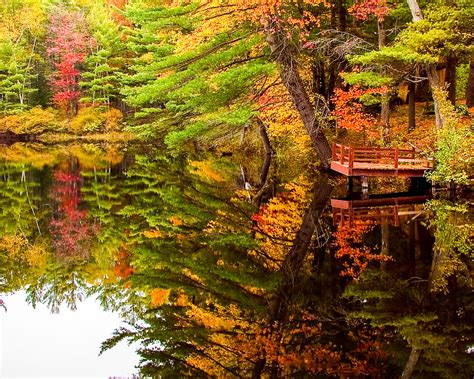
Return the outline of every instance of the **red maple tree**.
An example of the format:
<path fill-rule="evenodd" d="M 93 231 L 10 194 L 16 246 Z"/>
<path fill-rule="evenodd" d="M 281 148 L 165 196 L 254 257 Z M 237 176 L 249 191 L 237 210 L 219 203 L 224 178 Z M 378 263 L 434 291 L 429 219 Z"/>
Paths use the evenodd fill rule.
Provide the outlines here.
<path fill-rule="evenodd" d="M 357 19 L 362 21 L 368 19 L 372 14 L 376 17 L 378 21 L 384 21 L 385 16 L 389 13 L 390 9 L 387 4 L 387 0 L 360 0 L 355 2 L 355 4 L 348 9 L 349 13 L 350 13 Z"/>
<path fill-rule="evenodd" d="M 80 208 L 81 200 L 81 193 L 80 189 L 81 179 L 79 174 L 59 171 L 54 174 L 54 181 L 52 189 L 52 197 L 57 203 L 56 210 L 50 224 L 56 256 L 68 260 L 87 259 L 90 255 L 90 247 L 92 240 L 98 231 L 96 226 L 90 224 L 87 218 L 87 211 Z"/>
<path fill-rule="evenodd" d="M 58 6 L 50 15 L 49 22 L 47 44 L 47 52 L 49 57 L 52 61 L 55 68 L 51 79 L 51 83 L 53 92 L 53 102 L 70 116 L 77 113 L 78 100 L 80 95 L 79 84 L 80 72 L 79 67 L 84 61 L 88 51 L 90 51 L 95 44 L 95 40 L 91 37 L 86 28 L 87 24 L 83 12 L 75 10 L 70 10 L 63 6 Z"/>

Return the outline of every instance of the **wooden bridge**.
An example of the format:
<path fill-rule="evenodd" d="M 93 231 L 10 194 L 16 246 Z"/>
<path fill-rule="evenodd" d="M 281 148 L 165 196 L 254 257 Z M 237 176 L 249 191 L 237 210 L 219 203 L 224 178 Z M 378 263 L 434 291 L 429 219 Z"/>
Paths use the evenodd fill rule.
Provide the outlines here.
<path fill-rule="evenodd" d="M 414 177 L 423 177 L 425 172 L 433 168 L 432 162 L 427 159 L 418 156 L 414 149 L 413 150 L 393 148 L 355 147 L 334 143 L 332 149 L 332 156 L 331 169 L 344 175 L 351 177 L 370 177 L 391 176 Z"/>
<path fill-rule="evenodd" d="M 364 224 L 391 224 L 395 226 L 400 226 L 400 223 L 408 218 L 412 218 L 424 213 L 423 204 L 430 197 L 426 195 L 412 195 L 404 193 L 400 194 L 391 194 L 387 196 L 375 195 L 366 199 L 331 199 L 333 222 L 333 226 L 344 225 L 348 225 L 352 227 L 357 222 Z"/>

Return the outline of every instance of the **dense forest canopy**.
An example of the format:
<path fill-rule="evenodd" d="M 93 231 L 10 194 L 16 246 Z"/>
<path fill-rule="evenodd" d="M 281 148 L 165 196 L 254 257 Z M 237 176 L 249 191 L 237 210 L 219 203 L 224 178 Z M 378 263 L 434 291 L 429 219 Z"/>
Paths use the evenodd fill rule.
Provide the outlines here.
<path fill-rule="evenodd" d="M 118 311 L 127 324 L 101 345 L 104 352 L 123 340 L 139 342 L 140 374 L 146 377 L 241 377 L 264 378 L 295 377 L 398 377 L 469 378 L 473 371 L 473 240 L 472 200 L 474 128 L 474 2 L 468 0 L 2 0 L 0 12 L 0 295 L 24 289 L 31 304 L 43 303 L 56 313 L 64 303 L 74 310 L 85 296 L 96 296 L 104 308 Z M 425 177 L 410 181 L 371 178 L 371 194 L 362 181 L 362 193 L 352 194 L 353 183 L 330 172 L 331 163 L 345 157 L 345 145 L 373 149 L 379 156 L 394 151 L 395 162 L 426 163 Z M 425 195 L 423 178 L 440 187 L 456 187 L 463 191 L 461 198 Z"/>
<path fill-rule="evenodd" d="M 30 133 L 48 130 L 81 133 L 96 131 L 106 134 L 118 129 L 123 117 L 129 122 L 127 130 L 144 139 L 164 140 L 169 147 L 177 149 L 191 141 L 205 147 L 232 145 L 243 131 L 263 132 L 271 136 L 263 142 L 303 147 L 316 153 L 322 167 L 327 167 L 331 158 L 329 142 L 343 139 L 344 130 L 360 144 L 402 146 L 423 140 L 419 148 L 438 162 L 438 170 L 431 175 L 434 181 L 467 183 L 471 161 L 466 159 L 472 140 L 467 109 L 474 104 L 472 24 L 474 15 L 472 1 L 400 1 L 376 0 L 336 1 L 129 1 L 85 1 L 7 0 L 1 4 L 0 57 L 2 129 Z M 416 104 L 424 100 L 423 114 L 434 114 L 437 129 L 427 130 L 424 121 L 417 120 Z M 409 110 L 399 106 L 410 102 Z M 414 132 L 422 124 L 423 132 Z"/>

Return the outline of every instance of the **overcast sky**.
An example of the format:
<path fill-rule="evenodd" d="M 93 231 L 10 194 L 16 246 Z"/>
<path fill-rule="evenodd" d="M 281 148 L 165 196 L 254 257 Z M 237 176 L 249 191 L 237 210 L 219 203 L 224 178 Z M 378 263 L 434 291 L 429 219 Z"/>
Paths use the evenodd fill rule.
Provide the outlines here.
<path fill-rule="evenodd" d="M 0 307 L 0 378 L 65 378 L 74 377 L 89 378 L 130 377 L 137 371 L 133 368 L 138 362 L 138 357 L 134 354 L 134 349 L 123 342 L 99 357 L 98 353 L 102 342 L 112 335 L 113 330 L 122 324 L 117 314 L 109 312 L 104 312 L 94 299 L 88 299 L 78 305 L 78 311 L 73 311 L 63 308 L 59 314 L 52 314 L 44 305 L 38 305 L 35 310 L 25 302 L 25 292 L 19 292 L 9 296 L 1 295 L 8 309 L 7 313 Z"/>

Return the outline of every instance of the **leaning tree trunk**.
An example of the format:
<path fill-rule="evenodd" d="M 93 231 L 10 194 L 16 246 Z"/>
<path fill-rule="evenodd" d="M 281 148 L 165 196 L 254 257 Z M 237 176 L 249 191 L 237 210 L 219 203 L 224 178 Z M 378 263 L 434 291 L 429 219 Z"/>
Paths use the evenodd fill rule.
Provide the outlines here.
<path fill-rule="evenodd" d="M 440 108 L 439 99 L 440 92 L 441 88 L 439 76 L 435 64 L 426 64 L 425 67 L 427 73 L 428 79 L 433 96 L 434 104 L 435 111 L 436 123 L 437 128 L 442 128 L 445 123 L 445 118 Z M 412 14 L 413 22 L 421 21 L 423 18 L 423 16 L 419 6 L 417 0 L 407 0 L 408 5 Z"/>
<path fill-rule="evenodd" d="M 281 268 L 281 272 L 283 276 L 282 282 L 276 291 L 275 299 L 270 308 L 269 321 L 273 333 L 279 333 L 278 327 L 287 321 L 288 312 L 288 308 L 292 301 L 296 297 L 301 282 L 300 275 L 304 261 L 308 254 L 311 241 L 316 230 L 316 221 L 320 219 L 330 197 L 333 189 L 329 176 L 323 174 L 320 181 L 314 185 L 313 198 L 311 202 L 304 213 L 301 225 L 293 241 L 293 244 L 290 250 L 286 255 Z M 264 357 L 256 361 L 253 368 L 251 377 L 254 379 L 260 379 L 264 370 L 267 366 L 271 367 L 271 378 L 278 374 L 278 364 L 275 362 L 268 362 L 264 353 Z"/>
<path fill-rule="evenodd" d="M 474 57 L 472 57 L 470 61 L 470 66 L 468 80 L 466 91 L 466 104 L 469 108 L 474 106 Z"/>
<path fill-rule="evenodd" d="M 400 378 L 401 379 L 410 379 L 412 376 L 414 370 L 421 354 L 422 350 L 420 349 L 412 348 L 410 355 L 406 364 L 403 372 Z"/>
<path fill-rule="evenodd" d="M 324 103 L 318 103 L 315 109 L 305 88 L 297 68 L 297 63 L 295 59 L 296 53 L 290 44 L 283 32 L 276 29 L 275 25 L 267 25 L 267 41 L 271 49 L 273 57 L 280 67 L 280 76 L 292 99 L 292 101 L 298 111 L 305 128 L 309 135 L 321 162 L 323 168 L 328 169 L 330 165 L 330 161 L 332 154 L 330 145 L 323 131 L 328 111 Z"/>

